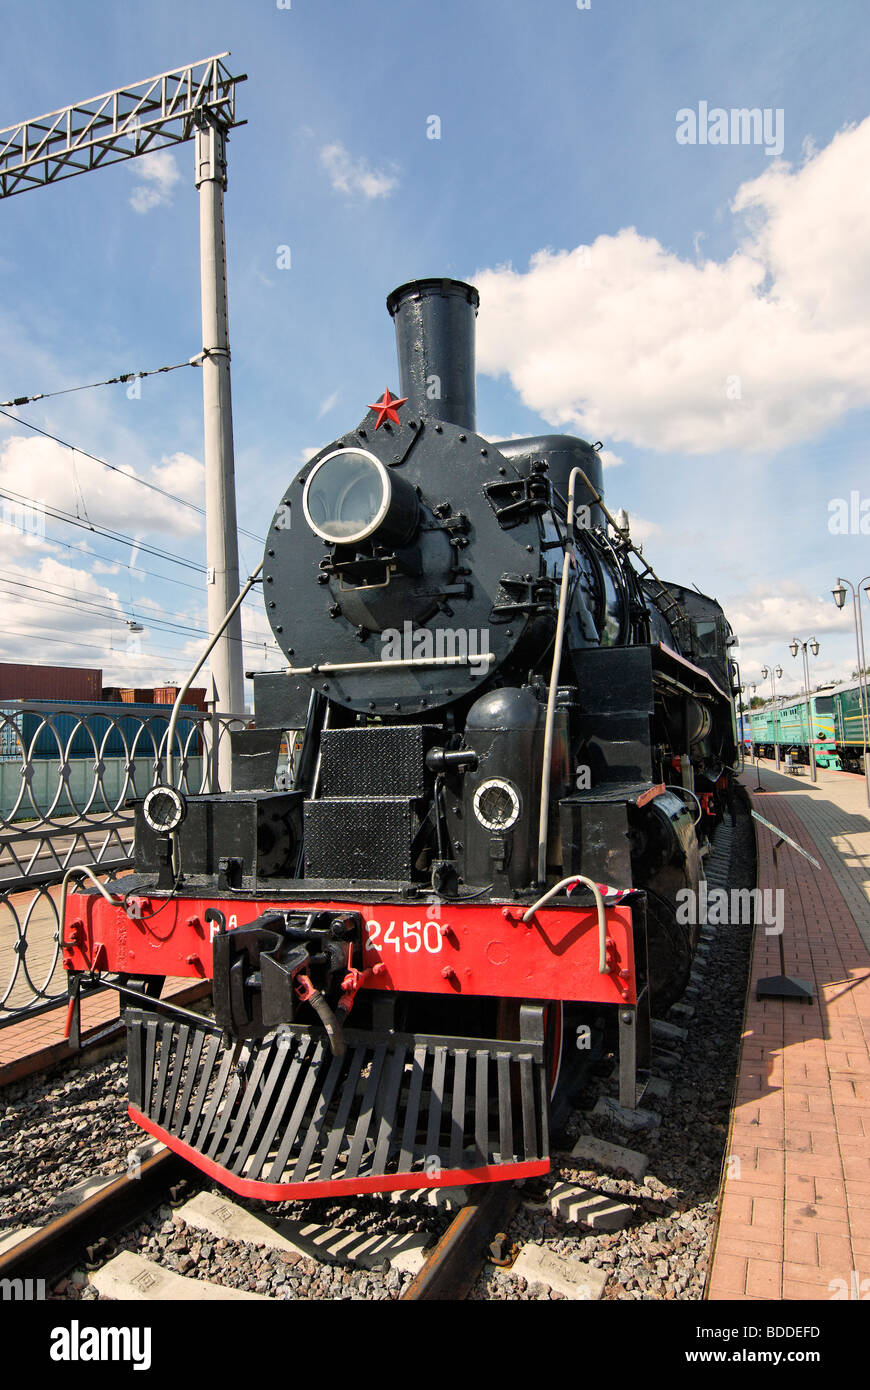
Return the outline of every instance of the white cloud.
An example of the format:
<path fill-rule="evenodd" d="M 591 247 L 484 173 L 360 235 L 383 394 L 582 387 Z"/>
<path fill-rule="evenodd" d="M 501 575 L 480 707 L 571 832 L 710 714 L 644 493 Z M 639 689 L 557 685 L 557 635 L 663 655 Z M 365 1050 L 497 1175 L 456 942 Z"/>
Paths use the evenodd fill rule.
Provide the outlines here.
<path fill-rule="evenodd" d="M 767 642 L 785 646 L 796 636 L 802 641 L 814 637 L 821 638 L 823 633 L 848 633 L 851 615 L 837 609 L 830 595 L 824 596 L 814 595 L 798 584 L 780 580 L 777 587 L 785 592 L 773 592 L 759 586 L 749 593 L 733 596 L 728 603 L 727 616 L 742 645 Z"/>
<path fill-rule="evenodd" d="M 140 535 L 148 531 L 192 537 L 204 532 L 204 518 L 171 500 L 141 487 L 134 480 L 140 476 L 128 465 L 120 472 L 112 472 L 93 460 L 42 437 L 13 436 L 0 443 L 0 490 L 39 500 L 46 505 L 117 530 Z M 178 453 L 163 459 L 147 479 L 187 500 L 201 501 L 203 466 L 188 454 Z M 60 524 L 49 521 L 49 529 L 57 532 Z"/>
<path fill-rule="evenodd" d="M 206 625 L 204 585 L 201 596 L 186 592 L 180 601 L 174 589 L 165 603 L 140 592 L 133 601 L 126 575 L 120 577 L 118 590 L 113 589 L 75 561 L 63 562 L 56 555 L 26 556 L 20 551 L 13 557 L 4 532 L 0 571 L 0 597 L 5 615 L 0 632 L 0 660 L 27 662 L 38 649 L 41 661 L 55 665 L 100 667 L 105 685 L 152 685 L 168 674 L 186 674 L 203 645 Z M 159 625 L 166 621 L 202 630 L 198 635 Z M 144 627 L 141 633 L 132 633 L 128 625 L 131 618 Z"/>
<path fill-rule="evenodd" d="M 329 176 L 333 189 L 346 194 L 360 194 L 368 199 L 386 196 L 399 184 L 395 167 L 375 169 L 362 157 L 354 158 L 342 143 L 336 142 L 321 148 L 320 159 Z"/>
<path fill-rule="evenodd" d="M 507 265 L 485 270 L 474 276 L 481 293 L 478 352 L 480 369 L 492 375 L 507 373 L 525 403 L 557 427 L 574 429 L 590 438 L 628 440 L 645 447 L 693 454 L 737 449 L 774 450 L 816 434 L 853 409 L 870 405 L 870 182 L 856 173 L 870 164 L 870 119 L 840 131 L 823 151 L 808 149 L 803 164 L 775 163 L 758 178 L 739 186 L 730 209 L 737 222 L 738 249 L 726 261 L 684 259 L 632 227 L 573 250 L 538 250 L 524 274 Z"/>
<path fill-rule="evenodd" d="M 811 689 L 821 684 L 850 679 L 856 663 L 850 613 L 837 610 L 829 593 L 812 593 L 803 583 L 777 578 L 774 589 L 761 583 L 729 595 L 719 595 L 740 645 L 732 653 L 739 665 L 746 702 L 751 696 L 750 683 L 758 684 L 755 694 L 770 698 L 770 680 L 761 676 L 761 667 L 782 668 L 783 676 L 777 679 L 777 693 L 784 696 L 798 694 L 803 688 L 803 663 L 801 653 L 793 659 L 788 646 L 795 637 L 801 641 L 817 638 L 820 646 L 818 658 L 808 652 Z"/>
<path fill-rule="evenodd" d="M 321 404 L 318 411 L 318 418 L 325 416 L 335 405 L 339 397 L 339 390 L 334 390 Z"/>
<path fill-rule="evenodd" d="M 121 661 L 120 670 L 131 671 L 135 668 L 128 663 L 126 614 L 117 593 L 101 584 L 87 570 L 62 563 L 52 556 L 43 556 L 30 567 L 14 563 L 5 545 L 0 573 L 0 600 L 4 608 L 4 619 L 0 636 L 0 659 L 16 661 L 29 660 L 40 640 L 46 643 L 40 659 L 51 664 L 104 666 L 115 649 Z"/>
<path fill-rule="evenodd" d="M 129 199 L 130 205 L 137 213 L 143 214 L 158 206 L 169 203 L 174 186 L 181 180 L 181 173 L 176 164 L 173 153 L 169 150 L 160 150 L 140 157 L 134 165 L 135 174 L 141 182 L 133 191 Z"/>
<path fill-rule="evenodd" d="M 262 607 L 254 598 L 253 603 L 246 603 L 242 609 L 242 630 L 244 642 L 257 645 L 250 645 L 245 648 L 246 669 L 258 671 L 286 669 L 288 663 L 285 654 L 277 647 L 276 640 Z"/>
<path fill-rule="evenodd" d="M 161 463 L 153 468 L 151 481 L 164 489 L 198 505 L 202 504 L 204 492 L 205 474 L 204 463 L 183 451 L 161 458 Z"/>

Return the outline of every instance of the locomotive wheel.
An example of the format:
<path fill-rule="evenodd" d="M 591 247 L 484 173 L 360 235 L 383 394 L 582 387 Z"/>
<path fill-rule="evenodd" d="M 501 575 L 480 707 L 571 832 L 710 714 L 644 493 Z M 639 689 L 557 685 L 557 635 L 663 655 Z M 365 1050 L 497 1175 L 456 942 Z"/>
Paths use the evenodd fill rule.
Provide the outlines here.
<path fill-rule="evenodd" d="M 654 1017 L 663 1017 L 669 1007 L 681 998 L 688 984 L 693 955 L 693 927 L 679 924 L 674 910 L 670 904 L 647 889 L 648 966 L 651 1009 Z"/>

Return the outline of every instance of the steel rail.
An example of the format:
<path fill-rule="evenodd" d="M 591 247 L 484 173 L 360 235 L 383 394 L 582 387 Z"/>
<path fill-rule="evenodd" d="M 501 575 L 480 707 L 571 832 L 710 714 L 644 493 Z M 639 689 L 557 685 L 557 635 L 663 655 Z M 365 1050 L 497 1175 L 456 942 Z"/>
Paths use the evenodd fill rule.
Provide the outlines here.
<path fill-rule="evenodd" d="M 507 1181 L 485 1185 L 478 1200 L 463 1208 L 453 1220 L 430 1254 L 425 1264 L 402 1295 L 403 1301 L 460 1301 L 468 1297 L 487 1258 L 487 1246 L 497 1232 L 512 1218 L 520 1201 L 520 1191 L 516 1184 Z"/>
<path fill-rule="evenodd" d="M 190 1166 L 171 1150 L 165 1149 L 142 1162 L 136 1177 L 124 1173 L 110 1184 L 0 1255 L 0 1279 L 43 1279 L 48 1283 L 55 1281 L 84 1260 L 87 1247 L 103 1238 L 109 1239 L 149 1214 L 177 1181 L 190 1174 Z"/>

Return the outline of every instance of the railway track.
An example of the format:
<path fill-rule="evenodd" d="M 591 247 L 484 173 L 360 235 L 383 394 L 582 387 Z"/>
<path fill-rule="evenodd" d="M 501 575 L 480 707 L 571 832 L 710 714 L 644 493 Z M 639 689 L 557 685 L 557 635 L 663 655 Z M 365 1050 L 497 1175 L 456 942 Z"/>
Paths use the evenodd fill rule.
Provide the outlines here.
<path fill-rule="evenodd" d="M 126 1173 L 0 1255 L 0 1281 L 42 1280 L 49 1289 L 77 1266 L 91 1267 L 91 1280 L 103 1296 L 129 1297 L 148 1302 L 184 1297 L 183 1284 L 197 1284 L 189 1296 L 255 1298 L 261 1296 L 215 1284 L 205 1285 L 170 1273 L 154 1262 L 124 1251 L 115 1256 L 110 1253 L 115 1238 L 168 1202 L 177 1208 L 188 1190 L 189 1165 L 172 1152 L 164 1148 L 143 1163 L 135 1179 Z M 407 1302 L 465 1299 L 479 1275 L 496 1228 L 507 1221 L 518 1206 L 519 1194 L 514 1184 L 483 1185 L 473 1200 L 457 1212 L 400 1297 Z M 208 1217 L 208 1196 L 196 1209 L 196 1197 L 180 1208 L 181 1220 Z M 223 1199 L 212 1199 L 212 1211 L 230 1213 L 243 1211 Z M 268 1226 L 261 1222 L 247 1233 L 267 1235 Z M 276 1225 L 276 1249 L 288 1243 Z M 227 1231 L 235 1229 L 228 1220 Z"/>
<path fill-rule="evenodd" d="M 78 1264 L 89 1262 L 100 1244 L 148 1214 L 157 1203 L 172 1196 L 173 1185 L 184 1181 L 187 1165 L 169 1150 L 164 1149 L 141 1164 L 136 1178 L 124 1174 L 7 1249 L 0 1256 L 0 1279 L 26 1279 L 43 1280 L 49 1287 Z"/>

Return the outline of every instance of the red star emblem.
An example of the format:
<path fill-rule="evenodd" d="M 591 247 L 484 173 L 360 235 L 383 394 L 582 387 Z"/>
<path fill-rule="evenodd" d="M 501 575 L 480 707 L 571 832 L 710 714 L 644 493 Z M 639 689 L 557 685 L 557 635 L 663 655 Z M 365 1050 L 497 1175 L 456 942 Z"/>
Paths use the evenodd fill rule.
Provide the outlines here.
<path fill-rule="evenodd" d="M 380 401 L 370 404 L 369 408 L 378 411 L 378 418 L 375 425 L 375 429 L 379 428 L 386 420 L 399 424 L 398 407 L 406 403 L 408 398 L 392 398 L 389 389 L 385 388 L 384 394 Z"/>

